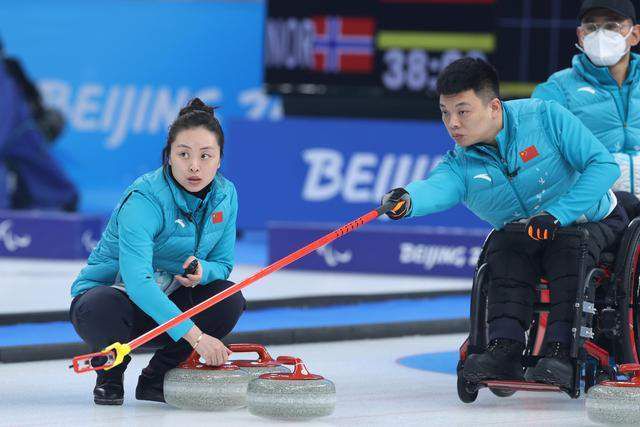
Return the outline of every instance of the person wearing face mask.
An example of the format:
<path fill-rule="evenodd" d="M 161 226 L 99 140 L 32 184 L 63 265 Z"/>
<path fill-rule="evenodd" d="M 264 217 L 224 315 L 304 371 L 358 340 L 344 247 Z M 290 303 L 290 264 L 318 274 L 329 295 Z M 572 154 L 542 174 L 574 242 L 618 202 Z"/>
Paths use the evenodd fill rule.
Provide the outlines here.
<path fill-rule="evenodd" d="M 640 27 L 637 23 L 634 5 L 630 0 L 584 0 L 578 14 L 580 25 L 577 29 L 578 42 L 575 46 L 584 53 L 575 55 L 572 60 L 572 67 L 555 73 L 544 83 L 538 85 L 532 94 L 533 98 L 557 101 L 580 119 L 586 126 L 614 156 L 621 169 L 621 176 L 614 186 L 614 190 L 640 195 L 640 77 L 639 56 L 629 50 L 640 42 Z M 630 211 L 634 211 L 637 200 L 627 194 L 619 194 L 621 202 L 628 206 Z"/>
<path fill-rule="evenodd" d="M 619 169 L 612 156 L 584 125 L 557 102 L 534 99 L 525 99 L 503 102 L 499 98 L 498 77 L 494 67 L 480 59 L 464 58 L 449 64 L 438 77 L 437 86 L 443 123 L 458 146 L 447 153 L 426 179 L 412 182 L 404 188 L 395 188 L 385 195 L 382 202 L 404 203 L 401 209 L 386 214 L 392 219 L 423 216 L 448 209 L 463 202 L 471 211 L 496 229 L 486 248 L 486 260 L 491 270 L 488 300 L 489 344 L 485 353 L 469 355 L 462 375 L 472 383 L 492 379 L 513 379 L 543 382 L 569 388 L 573 382 L 573 369 L 569 355 L 574 305 L 578 287 L 580 243 L 576 236 L 554 235 L 556 229 L 580 222 L 590 233 L 584 265 L 588 269 L 594 266 L 601 252 L 614 243 L 616 236 L 626 228 L 628 219 L 610 188 L 619 176 Z M 521 360 L 526 333 L 532 321 L 535 287 L 543 273 L 549 281 L 551 299 L 543 358 L 523 375 Z M 502 230 L 507 223 L 525 221 L 525 233 L 509 233 Z"/>
<path fill-rule="evenodd" d="M 212 108 L 195 97 L 179 114 L 170 127 L 166 144 L 162 152 L 163 166 L 140 177 L 124 192 L 109 221 L 105 231 L 71 288 L 70 318 L 79 336 L 96 351 L 116 342 L 126 342 L 171 319 L 232 285 L 227 279 L 233 266 L 238 204 L 235 186 L 218 172 L 224 149 L 224 134 Z M 150 347 L 159 347 L 139 377 L 135 395 L 137 399 L 164 402 L 163 381 L 165 373 L 180 364 L 194 349 L 208 365 L 220 365 L 226 362 L 231 352 L 220 340 L 232 330 L 245 307 L 244 296 L 239 292 L 190 319 L 184 321 L 150 342 Z M 123 363 L 109 370 L 99 370 L 93 392 L 95 404 L 103 405 L 122 405 L 124 396 L 123 375 L 131 357 L 126 356 Z M 197 259 L 197 267 L 191 275 L 184 270 Z"/>

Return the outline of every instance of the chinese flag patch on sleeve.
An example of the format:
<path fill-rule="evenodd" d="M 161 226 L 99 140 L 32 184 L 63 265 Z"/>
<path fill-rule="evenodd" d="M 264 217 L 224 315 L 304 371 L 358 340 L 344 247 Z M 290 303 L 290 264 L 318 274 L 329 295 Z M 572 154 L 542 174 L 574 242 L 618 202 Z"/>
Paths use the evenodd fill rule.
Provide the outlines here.
<path fill-rule="evenodd" d="M 211 220 L 213 224 L 219 223 L 223 221 L 223 212 L 221 211 L 217 211 L 219 212 L 214 212 L 211 216 Z"/>
<path fill-rule="evenodd" d="M 535 146 L 536 145 L 531 145 L 519 153 L 520 156 L 523 162 L 526 163 L 531 160 L 535 158 L 540 154 Z"/>

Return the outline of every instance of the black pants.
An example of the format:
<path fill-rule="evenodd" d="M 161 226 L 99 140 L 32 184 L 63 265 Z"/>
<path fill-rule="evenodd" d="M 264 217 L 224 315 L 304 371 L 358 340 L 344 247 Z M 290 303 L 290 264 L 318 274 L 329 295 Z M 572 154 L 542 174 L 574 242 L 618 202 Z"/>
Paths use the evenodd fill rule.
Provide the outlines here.
<path fill-rule="evenodd" d="M 560 341 L 568 345 L 571 341 L 571 330 L 579 280 L 585 279 L 579 277 L 579 238 L 560 234 L 552 241 L 536 241 L 531 239 L 524 233 L 497 231 L 492 237 L 488 245 L 486 258 L 490 268 L 490 279 L 488 307 L 489 339 L 508 338 L 524 342 L 524 331 L 528 329 L 531 323 L 533 314 L 533 306 L 536 297 L 535 288 L 541 277 L 545 277 L 549 282 L 550 296 L 550 309 L 545 337 L 546 342 Z M 585 263 L 586 271 L 594 267 L 603 251 L 615 245 L 629 221 L 625 211 L 618 205 L 609 216 L 600 222 L 581 224 L 589 233 Z"/>
<path fill-rule="evenodd" d="M 115 342 L 124 343 L 156 327 L 157 323 L 130 300 L 124 291 L 108 286 L 97 286 L 74 298 L 70 308 L 70 318 L 79 336 L 92 347 L 93 351 L 98 351 Z M 206 334 L 221 339 L 231 332 L 244 310 L 246 303 L 242 293 L 238 292 L 192 318 L 195 324 Z M 175 342 L 167 333 L 163 333 L 144 346 L 158 348 L 148 365 L 154 372 L 163 374 L 185 360 L 192 351 L 191 345 L 184 339 Z M 181 287 L 170 295 L 170 298 L 183 312 L 192 307 L 231 286 L 233 282 L 218 280 L 205 285 L 199 285 L 193 288 Z"/>

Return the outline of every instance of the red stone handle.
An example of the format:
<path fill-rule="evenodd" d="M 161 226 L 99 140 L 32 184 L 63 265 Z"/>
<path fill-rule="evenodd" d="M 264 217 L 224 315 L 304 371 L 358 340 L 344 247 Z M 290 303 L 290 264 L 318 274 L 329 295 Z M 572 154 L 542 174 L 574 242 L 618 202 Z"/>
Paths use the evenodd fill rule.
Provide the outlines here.
<path fill-rule="evenodd" d="M 225 364 L 218 366 L 211 366 L 204 363 L 200 362 L 200 356 L 198 352 L 194 349 L 187 359 L 179 365 L 180 368 L 187 369 L 210 370 L 235 370 L 239 368 L 229 364 Z"/>
<path fill-rule="evenodd" d="M 632 364 L 622 364 L 618 366 L 618 372 L 624 374 L 640 374 L 640 364 L 630 363 Z"/>
<path fill-rule="evenodd" d="M 279 356 L 276 360 L 279 364 L 294 366 L 293 374 L 285 374 L 289 375 L 289 379 L 323 379 L 323 377 L 318 375 L 312 374 L 309 372 L 304 363 L 300 358 L 289 356 Z"/>
<path fill-rule="evenodd" d="M 271 355 L 269 354 L 264 346 L 259 344 L 245 343 L 241 343 L 237 344 L 231 344 L 227 346 L 232 352 L 237 353 L 257 353 L 258 357 L 257 362 L 261 363 L 270 362 L 274 361 Z"/>

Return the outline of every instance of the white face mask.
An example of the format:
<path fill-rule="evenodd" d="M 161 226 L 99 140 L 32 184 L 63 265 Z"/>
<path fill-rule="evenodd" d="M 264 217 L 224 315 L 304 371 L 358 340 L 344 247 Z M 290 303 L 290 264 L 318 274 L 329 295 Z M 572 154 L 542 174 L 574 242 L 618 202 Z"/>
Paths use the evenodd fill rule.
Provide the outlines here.
<path fill-rule="evenodd" d="M 598 30 L 585 36 L 583 40 L 584 49 L 577 45 L 576 46 L 587 55 L 594 65 L 599 66 L 611 66 L 616 64 L 629 50 L 626 40 L 632 34 L 631 30 L 625 37 L 615 31 L 599 29 Z"/>

